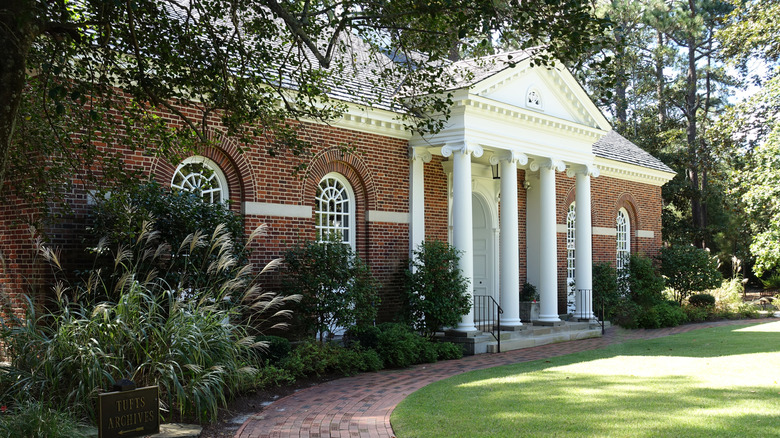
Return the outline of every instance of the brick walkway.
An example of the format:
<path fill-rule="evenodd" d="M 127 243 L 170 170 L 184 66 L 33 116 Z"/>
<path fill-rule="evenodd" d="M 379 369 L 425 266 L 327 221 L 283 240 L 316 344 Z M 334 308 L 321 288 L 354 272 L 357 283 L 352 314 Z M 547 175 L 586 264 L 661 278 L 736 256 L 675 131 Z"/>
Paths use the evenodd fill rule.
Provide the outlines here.
<path fill-rule="evenodd" d="M 726 325 L 776 321 L 780 319 L 770 319 L 727 321 L 685 325 L 671 328 L 648 330 L 625 330 L 618 328 L 609 328 L 603 337 L 552 344 L 497 354 L 485 354 L 431 364 L 424 364 L 401 370 L 389 370 L 330 381 L 298 392 L 275 402 L 247 420 L 236 434 L 236 438 L 343 437 L 389 438 L 394 436 L 389 417 L 396 405 L 413 392 L 433 382 L 468 371 L 552 357 L 604 347 L 608 345 L 636 339 L 651 339 L 698 329 Z"/>

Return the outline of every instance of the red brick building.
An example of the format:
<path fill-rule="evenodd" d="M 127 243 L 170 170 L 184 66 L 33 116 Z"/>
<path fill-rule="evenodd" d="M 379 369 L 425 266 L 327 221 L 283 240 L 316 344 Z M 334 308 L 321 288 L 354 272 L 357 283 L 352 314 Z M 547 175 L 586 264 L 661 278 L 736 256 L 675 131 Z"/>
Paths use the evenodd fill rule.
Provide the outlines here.
<path fill-rule="evenodd" d="M 214 201 L 230 199 L 234 210 L 244 216 L 246 231 L 266 222 L 271 231 L 255 253 L 253 261 L 261 264 L 279 256 L 289 245 L 304 239 L 315 239 L 319 232 L 338 231 L 369 265 L 382 286 L 381 318 L 390 319 L 398 304 L 402 274 L 411 250 L 427 237 L 447 240 L 463 252 L 461 268 L 472 282 L 472 294 L 493 296 L 504 309 L 504 324 L 520 325 L 517 294 L 525 281 L 535 285 L 541 296 L 541 321 L 554 322 L 565 312 L 586 319 L 592 318 L 590 267 L 593 261 L 617 263 L 628 253 L 656 254 L 661 244 L 661 186 L 674 176 L 672 170 L 615 132 L 566 68 L 531 67 L 528 59 L 511 68 L 500 62 L 477 67 L 464 60 L 457 65 L 473 72 L 474 77 L 453 90 L 452 114 L 442 132 L 424 137 L 410 133 L 389 108 L 368 110 L 353 106 L 342 119 L 329 126 L 303 122 L 305 135 L 314 148 L 303 173 L 293 174 L 293 164 L 284 156 L 270 157 L 262 138 L 241 152 L 234 140 L 221 135 L 216 119 L 212 133 L 215 143 L 174 166 L 160 158 L 128 153 L 127 166 L 142 170 L 160 183 L 186 189 L 210 178 Z M 35 213 L 24 205 L 7 201 L 0 209 L 0 248 L 2 252 L 0 283 L 15 312 L 22 308 L 21 293 L 44 282 L 46 270 L 36 257 L 31 238 L 23 219 Z M 77 191 L 72 195 L 75 217 L 50 233 L 54 244 L 73 247 L 83 226 L 83 214 L 90 208 L 87 193 Z M 474 331 L 474 314 L 465 316 L 458 330 Z M 572 281 L 577 292 L 569 293 Z"/>

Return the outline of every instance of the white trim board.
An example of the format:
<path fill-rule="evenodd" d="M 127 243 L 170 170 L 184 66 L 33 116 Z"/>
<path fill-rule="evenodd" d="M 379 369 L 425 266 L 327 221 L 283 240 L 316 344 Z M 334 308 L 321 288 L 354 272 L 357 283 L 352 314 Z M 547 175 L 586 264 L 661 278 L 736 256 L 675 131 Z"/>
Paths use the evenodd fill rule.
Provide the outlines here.
<path fill-rule="evenodd" d="M 248 215 L 263 216 L 287 217 L 294 218 L 312 218 L 312 207 L 310 206 L 255 202 L 244 202 L 244 214 Z"/>

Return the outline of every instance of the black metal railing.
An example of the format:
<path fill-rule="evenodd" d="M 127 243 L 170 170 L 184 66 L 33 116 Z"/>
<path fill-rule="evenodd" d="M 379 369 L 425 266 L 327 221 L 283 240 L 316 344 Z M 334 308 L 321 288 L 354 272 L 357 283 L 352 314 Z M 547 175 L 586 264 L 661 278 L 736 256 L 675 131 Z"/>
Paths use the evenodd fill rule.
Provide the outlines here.
<path fill-rule="evenodd" d="M 483 332 L 489 333 L 497 340 L 497 352 L 501 353 L 500 326 L 500 316 L 503 312 L 499 304 L 492 296 L 486 295 L 474 295 L 474 301 L 475 323 L 478 329 Z"/>
<path fill-rule="evenodd" d="M 603 294 L 594 295 L 592 299 L 595 307 L 594 315 L 596 315 L 598 323 L 601 327 L 602 335 L 606 334 L 605 333 L 605 302 Z"/>

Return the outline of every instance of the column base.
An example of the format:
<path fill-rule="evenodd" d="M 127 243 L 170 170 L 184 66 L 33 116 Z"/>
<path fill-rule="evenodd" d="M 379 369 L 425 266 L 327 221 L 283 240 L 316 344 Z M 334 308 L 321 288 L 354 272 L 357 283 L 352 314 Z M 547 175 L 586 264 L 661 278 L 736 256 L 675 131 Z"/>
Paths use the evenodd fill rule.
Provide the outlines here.
<path fill-rule="evenodd" d="M 542 320 L 535 320 L 532 322 L 534 326 L 550 326 L 554 327 L 563 326 L 566 324 L 564 321 L 558 320 L 554 321 Z"/>
<path fill-rule="evenodd" d="M 500 331 L 514 332 L 518 332 L 526 330 L 529 327 L 521 323 L 515 324 L 510 323 L 508 324 L 504 324 L 503 321 L 500 327 Z"/>
<path fill-rule="evenodd" d="M 446 337 L 465 338 L 472 338 L 477 336 L 483 333 L 475 328 L 475 327 L 471 330 L 465 330 L 459 327 L 457 328 L 445 330 L 444 334 Z"/>

